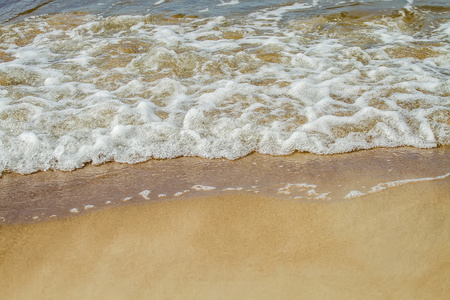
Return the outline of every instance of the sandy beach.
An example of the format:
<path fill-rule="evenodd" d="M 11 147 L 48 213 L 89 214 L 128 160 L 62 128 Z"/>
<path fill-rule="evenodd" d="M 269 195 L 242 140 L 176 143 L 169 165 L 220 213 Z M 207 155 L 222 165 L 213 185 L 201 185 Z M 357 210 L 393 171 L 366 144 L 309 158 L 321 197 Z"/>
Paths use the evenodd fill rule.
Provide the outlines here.
<path fill-rule="evenodd" d="M 384 0 L 296 1 L 288 0 L 144 1 L 0 0 L 0 300 L 225 299 L 275 300 L 296 299 L 406 299 L 450 300 L 450 0 Z"/>
<path fill-rule="evenodd" d="M 190 197 L 163 197 L 157 201 L 154 197 L 156 186 L 152 185 L 152 191 L 108 208 L 94 208 L 74 213 L 38 222 L 16 213 L 17 219 L 0 226 L 0 282 L 1 298 L 8 299 L 295 299 L 445 299 L 450 292 L 450 176 L 435 180 L 418 180 L 395 186 L 359 197 L 347 198 L 338 195 L 333 199 L 295 199 L 278 186 L 273 193 L 260 187 L 260 194 L 243 190 L 223 191 L 222 187 L 209 191 L 191 192 Z M 338 165 L 357 172 L 362 158 L 370 168 L 370 162 L 389 154 L 398 166 L 403 165 L 401 174 L 409 179 L 416 171 L 426 177 L 429 170 L 421 168 L 417 160 L 429 165 L 439 156 L 441 169 L 432 172 L 445 172 L 449 149 L 413 150 L 407 148 L 394 150 L 375 150 L 339 156 L 321 157 L 337 171 L 323 181 L 305 180 L 315 186 L 316 195 L 326 190 L 325 182 L 353 190 L 355 182 L 365 180 L 364 173 L 342 174 L 337 179 Z M 88 172 L 89 167 L 70 173 L 40 173 L 28 176 L 5 174 L 1 180 L 11 186 L 21 178 L 27 178 L 30 186 L 44 186 L 39 181 L 40 176 L 57 176 L 62 187 L 57 195 L 64 193 L 64 185 L 60 179 Z M 312 160 L 307 154 L 304 162 L 298 157 L 271 157 L 273 170 L 281 174 L 279 162 L 284 161 L 283 169 L 295 160 L 303 168 Z M 262 161 L 258 155 L 234 163 L 243 170 L 241 176 L 232 179 L 245 185 L 245 166 Z M 208 183 L 199 179 L 210 169 L 199 165 L 202 170 L 181 180 L 187 184 Z M 375 169 L 371 169 L 373 184 L 389 181 L 398 168 L 384 174 L 384 181 Z M 116 165 L 102 168 L 121 168 L 122 175 L 139 171 L 145 166 Z M 272 184 L 293 181 L 293 174 L 270 180 L 263 176 L 259 179 Z M 2 197 L 2 211 L 13 211 L 13 200 Z M 323 174 L 317 169 L 303 170 L 304 174 Z M 124 176 L 120 180 L 131 186 L 130 177 Z M 106 178 L 114 178 L 114 172 L 104 172 Z M 89 187 L 88 183 L 78 181 L 79 186 Z M 40 207 L 28 208 L 31 215 Z M 163 179 L 160 185 L 168 189 Z M 237 186 L 227 181 L 225 186 Z M 408 156 L 410 164 L 404 161 Z"/>

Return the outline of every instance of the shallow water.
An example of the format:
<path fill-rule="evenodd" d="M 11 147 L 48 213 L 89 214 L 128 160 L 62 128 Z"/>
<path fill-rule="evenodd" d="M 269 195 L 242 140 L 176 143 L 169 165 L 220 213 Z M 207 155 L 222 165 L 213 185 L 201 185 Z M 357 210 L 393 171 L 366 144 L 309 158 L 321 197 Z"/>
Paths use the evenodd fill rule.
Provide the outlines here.
<path fill-rule="evenodd" d="M 152 202 L 183 201 L 195 198 L 210 197 L 218 195 L 256 195 L 262 198 L 270 198 L 301 203 L 326 203 L 356 201 L 355 197 L 367 197 L 390 189 L 395 194 L 396 187 L 405 185 L 408 190 L 417 190 L 417 185 L 424 182 L 434 192 L 419 191 L 425 204 L 438 194 L 443 200 L 448 198 L 450 183 L 447 189 L 435 188 L 450 182 L 450 149 L 446 147 L 431 149 L 402 148 L 374 149 L 334 155 L 316 155 L 305 153 L 297 153 L 286 156 L 276 156 L 253 154 L 237 160 L 218 159 L 214 160 L 187 157 L 165 160 L 150 160 L 144 163 L 129 165 L 114 163 L 107 163 L 100 166 L 87 166 L 74 172 L 50 171 L 24 175 L 10 173 L 4 174 L 0 182 L 0 224 L 5 223 L 37 222 L 58 218 L 65 218 L 113 206 L 134 205 Z"/>
<path fill-rule="evenodd" d="M 450 144 L 450 5 L 445 1 L 307 1 L 198 1 L 193 5 L 187 1 L 41 1 L 1 1 L 0 6 L 0 118 L 0 171 L 27 173 L 50 169 L 72 170 L 90 162 L 98 164 L 108 161 L 135 163 L 154 158 L 171 158 L 181 156 L 236 159 L 254 151 L 275 155 L 289 154 L 295 151 L 328 154 L 380 147 L 408 146 L 427 148 Z"/>
<path fill-rule="evenodd" d="M 59 0 L 0 0 L 0 22 L 4 22 L 22 20 L 27 17 L 46 14 L 83 12 L 105 16 L 127 15 L 144 15 L 148 14 L 169 16 L 177 14 L 190 15 L 200 17 L 224 16 L 229 17 L 245 15 L 256 11 L 273 7 L 291 5 L 295 3 L 308 4 L 311 7 L 289 14 L 293 17 L 310 17 L 324 14 L 366 10 L 373 12 L 377 11 L 386 13 L 395 11 L 407 7 L 418 7 L 444 11 L 448 9 L 448 1 L 442 0 L 417 1 L 411 0 L 362 0 L 358 1 L 352 0 L 337 1 L 331 0 L 309 0 L 303 1 L 281 0 L 264 0 L 260 1 L 248 0 L 200 0 L 196 1 L 182 0 L 155 0 L 151 1 L 143 0 L 115 0 L 93 1 L 83 0 L 79 1 Z"/>

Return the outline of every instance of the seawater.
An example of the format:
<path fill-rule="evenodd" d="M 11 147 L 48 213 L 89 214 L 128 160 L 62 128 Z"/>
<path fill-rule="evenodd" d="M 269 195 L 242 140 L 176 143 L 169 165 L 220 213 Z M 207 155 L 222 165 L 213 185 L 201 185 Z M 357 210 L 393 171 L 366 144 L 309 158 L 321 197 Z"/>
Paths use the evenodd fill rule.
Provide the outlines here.
<path fill-rule="evenodd" d="M 279 155 L 300 151 L 322 154 L 332 154 L 379 147 L 409 146 L 427 148 L 450 144 L 450 4 L 446 1 L 224 1 L 167 1 L 8 1 L 0 1 L 0 158 L 0 172 L 8 171 L 26 173 L 50 169 L 73 170 L 90 162 L 97 164 L 109 161 L 135 163 L 154 158 L 172 158 L 182 156 L 236 159 L 252 152 Z"/>

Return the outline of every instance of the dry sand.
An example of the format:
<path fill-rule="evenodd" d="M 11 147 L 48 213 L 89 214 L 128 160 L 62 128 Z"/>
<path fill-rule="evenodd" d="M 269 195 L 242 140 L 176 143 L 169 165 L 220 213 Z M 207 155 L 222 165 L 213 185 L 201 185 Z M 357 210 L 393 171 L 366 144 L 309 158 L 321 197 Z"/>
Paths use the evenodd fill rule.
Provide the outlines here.
<path fill-rule="evenodd" d="M 0 299 L 446 299 L 450 293 L 450 176 L 440 180 L 410 183 L 358 198 L 336 201 L 297 201 L 248 192 L 197 194 L 190 198 L 151 202 L 105 209 L 70 218 L 27 224 L 9 224 L 0 226 Z"/>

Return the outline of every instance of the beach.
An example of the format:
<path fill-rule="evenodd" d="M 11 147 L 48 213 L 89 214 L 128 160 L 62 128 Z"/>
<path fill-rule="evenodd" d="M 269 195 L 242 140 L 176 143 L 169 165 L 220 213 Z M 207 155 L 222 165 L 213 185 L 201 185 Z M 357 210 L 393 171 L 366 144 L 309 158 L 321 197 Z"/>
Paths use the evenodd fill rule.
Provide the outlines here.
<path fill-rule="evenodd" d="M 232 191 L 203 191 L 185 198 L 180 197 L 158 200 L 127 201 L 110 208 L 104 208 L 69 217 L 43 221 L 32 220 L 0 226 L 0 286 L 4 299 L 122 299 L 126 298 L 179 299 L 271 299 L 275 298 L 292 299 L 390 299 L 444 299 L 449 292 L 450 200 L 450 176 L 435 180 L 418 180 L 394 186 L 359 197 L 314 201 L 289 198 L 283 193 Z M 417 162 L 438 155 L 443 172 L 447 166 L 448 149 L 421 150 L 408 148 L 404 149 L 380 149 L 346 154 L 344 158 L 331 157 L 340 164 L 349 156 L 345 170 L 357 169 L 356 163 L 363 156 L 370 168 L 370 161 L 388 152 L 398 166 L 403 166 L 403 177 L 411 176 L 412 169 L 421 169 Z M 234 182 L 245 181 L 245 160 L 235 162 L 242 167 L 241 177 L 234 176 Z M 347 181 L 340 181 L 345 186 L 358 180 L 349 176 Z M 124 186 L 130 183 L 125 175 L 121 180 Z M 249 157 L 254 162 L 260 162 L 262 157 Z M 409 163 L 405 163 L 405 153 L 409 153 Z M 136 171 L 138 165 L 125 165 Z M 200 184 L 199 176 L 197 172 L 193 177 Z M 284 162 L 289 164 L 289 157 L 284 157 Z M 302 161 L 298 156 L 290 161 Z M 416 166 L 407 172 L 409 164 Z M 423 169 L 419 170 L 424 174 L 430 170 Z"/>
<path fill-rule="evenodd" d="M 0 1 L 0 299 L 447 299 L 450 292 L 450 8 L 446 0 L 327 1 L 321 0 L 198 0 L 129 0 L 77 1 L 73 0 Z"/>

